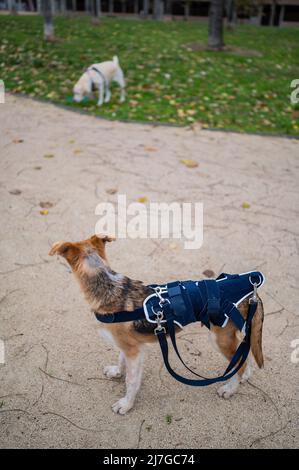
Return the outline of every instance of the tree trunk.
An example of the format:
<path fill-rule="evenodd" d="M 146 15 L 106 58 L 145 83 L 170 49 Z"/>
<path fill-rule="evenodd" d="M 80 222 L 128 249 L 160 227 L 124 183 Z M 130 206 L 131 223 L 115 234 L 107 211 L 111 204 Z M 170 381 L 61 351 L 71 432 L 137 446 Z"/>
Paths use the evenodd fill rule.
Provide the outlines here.
<path fill-rule="evenodd" d="M 263 7 L 264 6 L 260 5 L 258 7 L 258 23 L 261 27 L 262 24 L 263 14 Z"/>
<path fill-rule="evenodd" d="M 86 13 L 90 13 L 91 8 L 90 7 L 90 0 L 85 0 L 85 11 Z"/>
<path fill-rule="evenodd" d="M 232 27 L 236 24 L 237 18 L 237 14 L 235 0 L 226 0 L 225 6 L 226 10 L 227 22 L 228 27 Z"/>
<path fill-rule="evenodd" d="M 77 0 L 72 0 L 72 11 L 75 12 L 77 11 Z"/>
<path fill-rule="evenodd" d="M 14 0 L 8 0 L 8 10 L 9 10 L 11 14 L 17 14 L 17 10 L 16 1 Z"/>
<path fill-rule="evenodd" d="M 62 14 L 65 14 L 67 9 L 66 2 L 66 0 L 60 0 L 60 10 Z"/>
<path fill-rule="evenodd" d="M 139 11 L 139 0 L 134 0 L 134 14 L 138 15 Z"/>
<path fill-rule="evenodd" d="M 109 14 L 113 14 L 114 10 L 114 0 L 109 0 Z"/>
<path fill-rule="evenodd" d="M 143 11 L 142 16 L 147 19 L 149 14 L 149 0 L 143 0 Z"/>
<path fill-rule="evenodd" d="M 33 12 L 34 11 L 34 7 L 33 0 L 28 0 L 28 7 L 30 12 Z"/>
<path fill-rule="evenodd" d="M 99 19 L 101 15 L 101 1 L 99 0 L 92 0 L 91 3 L 91 12 L 94 19 L 99 20 Z"/>
<path fill-rule="evenodd" d="M 163 4 L 162 0 L 154 0 L 153 3 L 153 18 L 157 20 L 161 20 L 163 16 Z"/>
<path fill-rule="evenodd" d="M 54 38 L 54 30 L 52 14 L 52 0 L 41 0 L 41 11 L 43 15 L 44 19 L 44 39 L 47 41 L 52 41 Z"/>
<path fill-rule="evenodd" d="M 223 12 L 224 0 L 211 0 L 209 14 L 209 22 L 208 43 L 208 47 L 215 50 L 220 50 L 224 47 L 223 34 Z"/>
<path fill-rule="evenodd" d="M 188 21 L 190 14 L 190 3 L 189 1 L 185 1 L 184 6 L 184 20 Z"/>
<path fill-rule="evenodd" d="M 283 20 L 284 22 L 285 9 L 285 5 L 281 5 L 281 7 L 279 17 L 279 26 L 282 26 Z"/>
<path fill-rule="evenodd" d="M 274 26 L 275 15 L 276 11 L 276 2 L 277 1 L 273 0 L 271 7 L 271 11 L 269 23 L 270 26 Z"/>

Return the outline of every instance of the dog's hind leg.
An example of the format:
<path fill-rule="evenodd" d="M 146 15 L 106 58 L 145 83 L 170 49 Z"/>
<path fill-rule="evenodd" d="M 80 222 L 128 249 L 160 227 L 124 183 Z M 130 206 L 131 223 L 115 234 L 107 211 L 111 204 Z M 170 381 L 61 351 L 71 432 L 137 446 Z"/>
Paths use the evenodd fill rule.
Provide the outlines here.
<path fill-rule="evenodd" d="M 125 357 L 122 351 L 119 354 L 118 364 L 117 365 L 105 366 L 104 369 L 104 374 L 109 378 L 118 378 L 122 377 L 125 371 Z"/>
<path fill-rule="evenodd" d="M 106 87 L 105 96 L 105 103 L 108 103 L 110 100 L 111 96 L 111 92 L 109 88 L 110 87 Z"/>
<path fill-rule="evenodd" d="M 213 333 L 215 333 L 216 338 L 216 343 L 222 354 L 230 361 L 232 358 L 238 346 L 239 342 L 236 335 L 236 331 L 234 327 L 229 323 L 225 328 L 215 327 L 213 329 Z M 245 375 L 245 371 L 247 366 L 247 361 L 242 368 L 236 374 L 217 390 L 219 396 L 227 399 L 237 392 L 240 382 L 240 378 Z"/>
<path fill-rule="evenodd" d="M 120 87 L 120 103 L 124 102 L 125 100 L 125 81 L 123 73 L 121 69 L 122 68 L 119 68 L 116 73 L 113 79 Z"/>
<path fill-rule="evenodd" d="M 115 413 L 125 414 L 133 407 L 136 396 L 141 384 L 142 375 L 143 367 L 143 356 L 144 358 L 143 350 L 138 347 L 125 351 L 126 375 L 126 395 L 115 403 L 113 404 L 112 408 Z"/>
<path fill-rule="evenodd" d="M 103 104 L 104 96 L 104 90 L 103 83 L 99 83 L 99 93 L 98 106 L 101 106 Z"/>

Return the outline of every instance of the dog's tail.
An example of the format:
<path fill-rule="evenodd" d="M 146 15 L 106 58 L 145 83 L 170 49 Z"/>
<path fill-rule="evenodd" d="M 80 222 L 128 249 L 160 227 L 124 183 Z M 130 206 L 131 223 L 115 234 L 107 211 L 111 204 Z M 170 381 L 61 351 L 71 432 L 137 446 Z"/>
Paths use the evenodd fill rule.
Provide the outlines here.
<path fill-rule="evenodd" d="M 251 350 L 257 364 L 261 368 L 263 367 L 264 363 L 262 348 L 262 332 L 264 316 L 264 312 L 263 305 L 261 299 L 259 299 L 258 305 L 252 321 L 251 332 Z"/>
<path fill-rule="evenodd" d="M 114 55 L 116 56 L 113 56 L 113 63 L 116 64 L 114 65 L 118 67 L 119 65 L 119 61 L 118 56 Z"/>

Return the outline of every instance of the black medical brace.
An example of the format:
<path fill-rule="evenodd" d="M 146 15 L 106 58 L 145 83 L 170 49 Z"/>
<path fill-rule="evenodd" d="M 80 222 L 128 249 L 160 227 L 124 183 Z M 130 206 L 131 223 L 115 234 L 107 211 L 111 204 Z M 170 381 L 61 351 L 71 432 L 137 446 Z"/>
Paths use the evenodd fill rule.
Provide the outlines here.
<path fill-rule="evenodd" d="M 239 274 L 229 274 L 223 273 L 216 279 L 211 279 L 200 281 L 179 281 L 171 282 L 165 285 L 148 285 L 154 291 L 143 301 L 143 306 L 131 312 L 126 311 L 104 314 L 95 313 L 96 319 L 104 323 L 115 323 L 132 321 L 145 320 L 155 325 L 154 332 L 158 339 L 166 368 L 175 379 L 187 385 L 204 386 L 227 380 L 237 373 L 247 359 L 250 349 L 251 326 L 253 317 L 256 311 L 259 300 L 257 296 L 257 290 L 264 282 L 264 275 L 257 271 Z M 229 320 L 245 335 L 223 375 L 215 378 L 205 378 L 191 370 L 183 361 L 177 347 L 175 334 L 177 327 L 181 328 L 193 322 L 200 322 L 210 329 L 211 325 L 225 327 Z M 167 334 L 169 334 L 173 347 L 180 360 L 189 371 L 202 379 L 188 379 L 176 373 L 171 367 L 168 360 L 168 351 Z M 238 308 L 238 305 L 250 296 L 247 317 L 245 321 Z"/>

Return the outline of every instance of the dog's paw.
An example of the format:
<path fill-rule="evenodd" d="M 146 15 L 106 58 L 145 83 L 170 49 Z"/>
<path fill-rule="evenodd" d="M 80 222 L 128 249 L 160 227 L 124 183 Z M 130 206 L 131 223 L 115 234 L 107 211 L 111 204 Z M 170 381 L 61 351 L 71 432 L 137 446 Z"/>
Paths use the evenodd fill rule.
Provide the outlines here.
<path fill-rule="evenodd" d="M 113 366 L 108 366 L 104 367 L 104 375 L 108 378 L 120 378 L 122 375 L 121 371 L 119 367 L 120 366 L 114 365 L 115 366 L 111 365 Z"/>
<path fill-rule="evenodd" d="M 226 399 L 227 399 L 234 395 L 238 388 L 238 383 L 234 382 L 228 382 L 228 383 L 220 387 L 217 391 L 218 395 L 223 398 Z"/>
<path fill-rule="evenodd" d="M 127 398 L 125 397 L 122 398 L 112 405 L 112 410 L 116 413 L 123 415 L 124 415 L 132 408 L 133 404 L 129 402 Z"/>
<path fill-rule="evenodd" d="M 243 383 L 247 382 L 251 376 L 252 372 L 252 368 L 250 364 L 248 364 L 241 378 L 240 382 Z"/>

